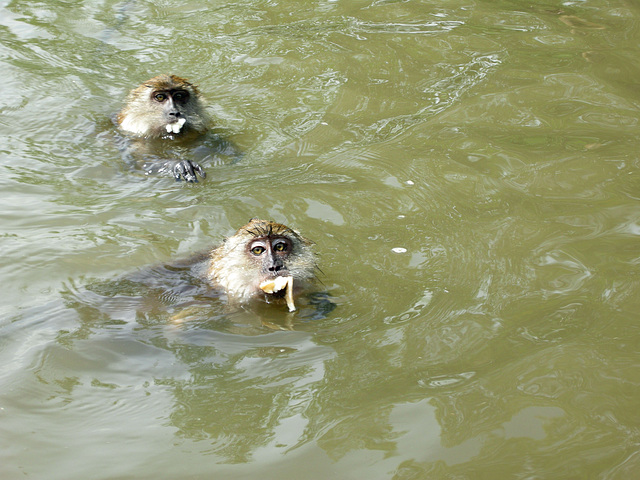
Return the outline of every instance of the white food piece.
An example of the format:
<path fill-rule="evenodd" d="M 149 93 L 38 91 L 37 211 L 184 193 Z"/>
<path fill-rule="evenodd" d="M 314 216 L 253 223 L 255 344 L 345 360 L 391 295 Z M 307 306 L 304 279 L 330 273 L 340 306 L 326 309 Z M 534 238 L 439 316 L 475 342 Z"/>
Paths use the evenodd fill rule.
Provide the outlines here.
<path fill-rule="evenodd" d="M 270 280 L 266 280 L 260 284 L 260 288 L 266 293 L 270 294 L 275 293 L 287 287 L 287 286 L 291 277 L 287 277 L 279 276 Z"/>
<path fill-rule="evenodd" d="M 186 122 L 186 118 L 179 118 L 177 122 L 168 124 L 166 125 L 166 129 L 168 133 L 175 133 L 175 134 L 179 133 L 181 129 Z"/>
<path fill-rule="evenodd" d="M 285 277 L 281 275 L 270 280 L 263 281 L 259 286 L 265 293 L 271 294 L 286 289 L 285 294 L 285 299 L 290 312 L 292 312 L 296 310 L 295 304 L 293 298 L 293 277 L 291 276 Z"/>
<path fill-rule="evenodd" d="M 292 312 L 296 310 L 296 309 L 293 298 L 293 277 L 288 277 L 288 283 L 287 288 L 285 294 L 285 299 L 290 313 L 291 312 Z"/>

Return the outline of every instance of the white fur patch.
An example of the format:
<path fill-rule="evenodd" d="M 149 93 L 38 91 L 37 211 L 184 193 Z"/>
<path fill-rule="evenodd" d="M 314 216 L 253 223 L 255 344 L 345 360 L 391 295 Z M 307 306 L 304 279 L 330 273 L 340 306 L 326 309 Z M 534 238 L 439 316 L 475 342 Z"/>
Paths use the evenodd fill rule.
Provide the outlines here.
<path fill-rule="evenodd" d="M 126 131 L 139 135 L 145 135 L 147 132 L 147 124 L 143 121 L 137 121 L 133 119 L 131 115 L 126 115 L 120 125 L 121 128 Z"/>

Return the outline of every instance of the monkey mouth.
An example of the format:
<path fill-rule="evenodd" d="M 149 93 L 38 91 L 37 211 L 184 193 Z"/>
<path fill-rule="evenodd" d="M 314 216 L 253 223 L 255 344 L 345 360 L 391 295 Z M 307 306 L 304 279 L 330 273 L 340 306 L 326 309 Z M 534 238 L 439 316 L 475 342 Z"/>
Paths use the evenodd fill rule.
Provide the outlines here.
<path fill-rule="evenodd" d="M 179 133 L 186 122 L 186 118 L 182 117 L 179 117 L 175 122 L 169 123 L 166 125 L 166 129 L 168 133 L 172 133 L 177 134 Z"/>
<path fill-rule="evenodd" d="M 290 312 L 292 312 L 296 310 L 295 304 L 293 298 L 293 276 L 280 276 L 280 275 L 271 279 L 261 282 L 259 286 L 261 290 L 267 294 L 280 296 L 284 296 L 285 299 Z"/>

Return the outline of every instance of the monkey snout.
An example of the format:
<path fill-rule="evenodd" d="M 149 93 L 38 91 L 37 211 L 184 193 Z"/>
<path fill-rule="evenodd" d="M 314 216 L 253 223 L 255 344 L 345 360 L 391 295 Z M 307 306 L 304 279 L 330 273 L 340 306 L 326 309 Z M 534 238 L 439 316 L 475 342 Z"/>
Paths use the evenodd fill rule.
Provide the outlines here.
<path fill-rule="evenodd" d="M 271 258 L 270 261 L 266 262 L 266 272 L 271 275 L 278 276 L 287 275 L 288 271 L 283 260 L 279 258 Z"/>

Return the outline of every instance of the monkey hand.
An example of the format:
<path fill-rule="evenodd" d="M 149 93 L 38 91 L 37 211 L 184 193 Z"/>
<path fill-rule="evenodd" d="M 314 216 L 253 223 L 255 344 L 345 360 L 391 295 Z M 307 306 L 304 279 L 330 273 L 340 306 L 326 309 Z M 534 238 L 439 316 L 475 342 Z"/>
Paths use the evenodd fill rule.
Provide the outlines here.
<path fill-rule="evenodd" d="M 188 160 L 168 160 L 161 162 L 154 162 L 144 163 L 143 168 L 147 174 L 160 173 L 170 173 L 178 181 L 183 179 L 187 182 L 198 183 L 197 176 L 199 174 L 202 178 L 206 178 L 206 174 L 202 167 L 198 163 Z"/>
<path fill-rule="evenodd" d="M 176 181 L 180 181 L 183 177 L 186 182 L 190 182 L 197 183 L 197 174 L 199 174 L 202 178 L 206 178 L 206 174 L 202 167 L 198 164 L 189 160 L 183 160 L 177 162 L 173 168 L 172 172 Z"/>

